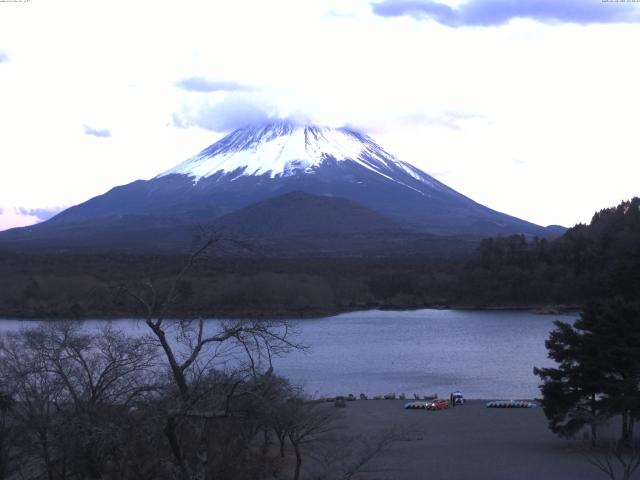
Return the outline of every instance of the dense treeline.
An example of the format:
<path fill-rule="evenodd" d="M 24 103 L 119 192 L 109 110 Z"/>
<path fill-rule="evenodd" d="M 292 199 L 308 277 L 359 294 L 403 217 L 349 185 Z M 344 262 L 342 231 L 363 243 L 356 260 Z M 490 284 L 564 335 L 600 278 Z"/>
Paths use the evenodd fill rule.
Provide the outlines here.
<path fill-rule="evenodd" d="M 285 258 L 265 258 L 254 255 L 202 257 L 180 284 L 180 298 L 172 308 L 175 315 L 229 315 L 233 316 L 316 315 L 366 308 L 477 307 L 544 307 L 550 305 L 578 306 L 588 299 L 607 297 L 613 287 L 617 291 L 640 292 L 640 198 L 635 198 L 616 207 L 597 212 L 589 225 L 578 224 L 556 239 L 528 239 L 521 235 L 484 239 L 471 255 L 435 258 L 427 254 L 401 257 Z M 155 282 L 166 285 L 184 265 L 183 256 L 152 256 L 117 254 L 34 254 L 0 252 L 0 315 L 27 317 L 92 317 L 129 316 L 137 311 L 131 300 L 122 296 L 118 287 L 123 281 Z"/>
<path fill-rule="evenodd" d="M 316 258 L 296 259 L 206 257 L 199 259 L 194 267 L 182 280 L 179 287 L 181 296 L 172 308 L 173 315 L 231 315 L 236 316 L 309 315 L 328 314 L 344 310 L 381 307 L 406 308 L 445 304 L 455 286 L 460 261 L 419 260 L 414 258 L 376 259 L 355 258 L 325 259 Z M 139 283 L 151 279 L 160 286 L 167 285 L 184 264 L 184 257 L 154 257 L 113 255 L 50 255 L 44 256 L 5 254 L 0 259 L 0 315 L 19 317 L 121 317 L 141 313 L 133 302 L 121 294 L 119 287 L 122 282 Z"/>
<path fill-rule="evenodd" d="M 485 239 L 466 263 L 460 282 L 462 298 L 485 304 L 564 304 L 581 305 L 586 301 L 606 297 L 619 292 L 640 293 L 640 197 L 614 207 L 597 212 L 589 225 L 579 224 L 567 231 L 563 236 L 551 241 L 535 238 L 529 242 L 522 236 Z"/>

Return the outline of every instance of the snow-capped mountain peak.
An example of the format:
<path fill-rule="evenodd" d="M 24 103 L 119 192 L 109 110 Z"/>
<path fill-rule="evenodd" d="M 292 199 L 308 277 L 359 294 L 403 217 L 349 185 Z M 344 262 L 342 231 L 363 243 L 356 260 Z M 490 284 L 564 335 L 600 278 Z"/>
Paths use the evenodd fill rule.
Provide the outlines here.
<path fill-rule="evenodd" d="M 196 181 L 217 174 L 239 176 L 260 176 L 267 175 L 271 178 L 288 176 L 305 173 L 312 174 L 326 161 L 351 161 L 373 172 L 392 180 L 396 171 L 400 170 L 417 180 L 435 186 L 432 178 L 413 166 L 398 159 L 384 150 L 367 136 L 348 128 L 331 128 L 297 123 L 283 120 L 238 129 L 193 157 L 159 175 L 182 174 L 192 177 Z"/>
<path fill-rule="evenodd" d="M 102 245 L 109 250 L 118 244 L 124 248 L 183 248 L 190 244 L 194 228 L 212 224 L 241 238 L 255 238 L 267 245 L 280 245 L 284 239 L 293 251 L 303 251 L 315 244 L 322 255 L 338 252 L 381 252 L 419 245 L 416 234 L 480 236 L 520 233 L 545 237 L 549 232 L 538 226 L 490 209 L 473 201 L 413 166 L 388 153 L 367 136 L 349 128 L 332 128 L 278 121 L 236 130 L 190 159 L 150 180 L 140 180 L 118 187 L 62 212 L 47 222 L 4 237 L 6 241 L 22 245 L 28 241 L 57 248 L 93 247 Z M 370 243 L 370 234 L 382 240 Z"/>

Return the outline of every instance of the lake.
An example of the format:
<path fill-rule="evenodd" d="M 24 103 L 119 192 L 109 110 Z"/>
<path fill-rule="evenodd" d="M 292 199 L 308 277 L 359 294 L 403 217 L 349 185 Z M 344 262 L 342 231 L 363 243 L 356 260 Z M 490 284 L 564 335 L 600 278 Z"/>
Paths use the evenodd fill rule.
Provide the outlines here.
<path fill-rule="evenodd" d="M 574 314 L 544 315 L 519 311 L 424 310 L 410 311 L 363 311 L 316 319 L 295 321 L 300 333 L 298 340 L 311 348 L 305 352 L 296 352 L 274 360 L 275 371 L 304 386 L 307 392 L 316 396 L 365 393 L 369 396 L 391 392 L 422 395 L 434 393 L 447 397 L 453 390 L 460 390 L 469 398 L 499 398 L 510 399 L 539 397 L 539 380 L 532 372 L 534 366 L 549 366 L 553 364 L 547 357 L 544 342 L 553 326 L 554 318 L 569 322 L 578 317 Z M 0 320 L 0 332 L 13 330 L 38 323 L 13 320 Z M 133 320 L 117 320 L 112 323 L 133 333 L 145 328 L 140 322 Z M 100 325 L 102 321 L 85 321 L 88 327 Z"/>

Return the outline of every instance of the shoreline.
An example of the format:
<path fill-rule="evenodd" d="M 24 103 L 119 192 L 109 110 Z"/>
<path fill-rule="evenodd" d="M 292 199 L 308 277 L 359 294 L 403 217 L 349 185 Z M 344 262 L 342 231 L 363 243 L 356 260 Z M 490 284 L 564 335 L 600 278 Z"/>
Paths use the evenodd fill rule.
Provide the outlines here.
<path fill-rule="evenodd" d="M 375 306 L 359 308 L 335 310 L 290 312 L 271 312 L 249 313 L 226 312 L 210 313 L 199 315 L 188 314 L 180 315 L 172 315 L 170 319 L 191 319 L 195 320 L 201 318 L 208 320 L 212 319 L 249 320 L 307 320 L 338 316 L 343 314 L 372 311 L 393 312 L 408 312 L 426 310 L 497 311 L 495 312 L 508 311 L 529 312 L 534 314 L 547 315 L 565 315 L 578 313 L 582 307 L 575 305 L 503 305 L 477 306 L 463 305 L 440 305 L 436 304 L 409 308 L 396 308 L 392 306 Z M 32 321 L 53 320 L 71 320 L 75 321 L 98 320 L 110 321 L 125 320 L 144 320 L 147 316 L 133 314 L 125 316 L 117 315 L 84 315 L 73 318 L 49 314 L 23 316 L 19 314 L 10 314 L 0 313 L 0 321 L 7 320 Z"/>
<path fill-rule="evenodd" d="M 542 400 L 538 398 L 529 398 L 525 397 L 502 398 L 494 397 L 485 399 L 479 398 L 469 398 L 465 397 L 466 404 L 471 403 L 481 403 L 486 404 L 487 402 L 498 401 L 522 401 L 531 402 L 539 404 Z M 375 399 L 371 397 L 364 399 L 357 398 L 351 401 L 347 400 L 347 395 L 342 395 L 345 399 L 348 405 L 356 403 L 373 402 L 400 402 L 404 403 L 416 401 L 430 401 L 422 399 L 418 400 L 408 397 L 404 399 L 397 398 L 393 399 Z M 334 401 L 336 397 L 327 396 L 310 400 L 309 403 L 330 403 Z M 436 397 L 435 400 L 448 400 L 449 397 Z M 448 407 L 454 409 L 464 405 L 458 405 L 455 407 Z M 542 408 L 540 404 L 532 408 Z"/>

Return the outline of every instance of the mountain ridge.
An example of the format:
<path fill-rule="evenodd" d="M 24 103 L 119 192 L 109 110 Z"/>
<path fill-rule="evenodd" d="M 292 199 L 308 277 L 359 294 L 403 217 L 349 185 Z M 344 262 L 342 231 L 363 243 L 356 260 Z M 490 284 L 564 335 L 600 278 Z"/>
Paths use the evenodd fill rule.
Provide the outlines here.
<path fill-rule="evenodd" d="M 354 203 L 392 221 L 404 231 L 431 235 L 480 237 L 515 233 L 542 237 L 562 233 L 556 229 L 548 229 L 486 207 L 452 189 L 411 164 L 393 156 L 364 134 L 348 128 L 332 128 L 281 121 L 237 129 L 192 157 L 149 180 L 140 180 L 116 187 L 79 205 L 69 208 L 46 222 L 31 227 L 0 233 L 0 244 L 20 242 L 46 244 L 48 238 L 62 245 L 67 235 L 69 244 L 78 245 L 78 238 L 91 238 L 86 229 L 104 232 L 112 240 L 113 248 L 125 248 L 130 242 L 131 218 L 139 219 L 135 231 L 136 244 L 144 245 L 144 225 L 149 230 L 147 234 L 150 244 L 159 245 L 164 242 L 157 232 L 158 227 L 173 240 L 165 242 L 168 248 L 175 248 L 188 231 L 198 226 L 215 224 L 215 220 L 256 203 L 293 192 L 302 192 L 315 196 L 340 198 Z M 170 232 L 172 225 L 182 233 Z"/>

